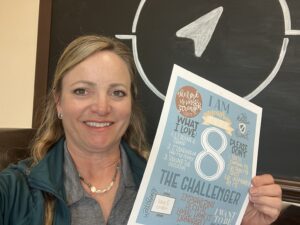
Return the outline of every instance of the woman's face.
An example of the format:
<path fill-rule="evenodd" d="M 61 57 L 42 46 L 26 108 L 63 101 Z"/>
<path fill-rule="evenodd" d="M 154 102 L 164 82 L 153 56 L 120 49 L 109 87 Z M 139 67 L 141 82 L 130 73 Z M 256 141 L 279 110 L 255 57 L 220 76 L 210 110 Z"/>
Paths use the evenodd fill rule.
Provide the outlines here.
<path fill-rule="evenodd" d="M 61 96 L 57 100 L 57 111 L 63 115 L 62 120 L 67 142 L 69 148 L 75 148 L 78 150 L 93 152 L 102 152 L 114 150 L 119 148 L 120 141 L 129 124 L 131 113 L 131 81 L 129 72 L 126 63 L 117 55 L 111 51 L 103 51 L 94 54 L 83 61 L 67 73 L 63 79 Z"/>

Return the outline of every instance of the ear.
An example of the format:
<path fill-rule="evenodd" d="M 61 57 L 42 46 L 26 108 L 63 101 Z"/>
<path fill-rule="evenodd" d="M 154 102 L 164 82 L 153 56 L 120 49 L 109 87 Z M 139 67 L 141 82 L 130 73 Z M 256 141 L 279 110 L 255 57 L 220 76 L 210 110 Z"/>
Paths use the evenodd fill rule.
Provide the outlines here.
<path fill-rule="evenodd" d="M 59 95 L 55 94 L 54 95 L 54 99 L 57 111 L 57 113 L 61 113 L 62 112 L 61 103 L 61 99 Z"/>

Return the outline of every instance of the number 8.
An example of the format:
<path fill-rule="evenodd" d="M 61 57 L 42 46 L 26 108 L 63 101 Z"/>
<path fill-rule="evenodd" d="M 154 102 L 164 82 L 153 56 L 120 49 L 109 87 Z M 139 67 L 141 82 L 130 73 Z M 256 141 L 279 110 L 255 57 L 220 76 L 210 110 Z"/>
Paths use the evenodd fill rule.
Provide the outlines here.
<path fill-rule="evenodd" d="M 201 144 L 204 150 L 197 155 L 195 162 L 195 167 L 197 174 L 201 177 L 206 180 L 211 181 L 218 179 L 224 171 L 225 165 L 224 159 L 222 158 L 221 153 L 226 149 L 227 145 L 227 139 L 225 135 L 220 129 L 213 127 L 208 127 L 202 132 L 201 137 Z M 217 170 L 214 174 L 209 176 L 204 173 L 201 168 L 201 163 L 204 158 L 209 155 L 210 156 L 216 161 L 217 165 Z M 218 134 L 219 134 L 222 140 L 222 144 L 218 150 L 215 149 L 209 144 L 208 139 L 209 134 L 214 132 Z"/>

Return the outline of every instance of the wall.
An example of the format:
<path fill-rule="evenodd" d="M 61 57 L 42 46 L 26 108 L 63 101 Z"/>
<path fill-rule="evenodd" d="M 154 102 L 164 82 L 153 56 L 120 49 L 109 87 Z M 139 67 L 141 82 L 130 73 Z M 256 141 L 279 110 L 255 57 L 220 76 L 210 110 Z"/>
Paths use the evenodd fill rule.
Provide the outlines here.
<path fill-rule="evenodd" d="M 31 128 L 32 120 L 34 85 L 36 53 L 37 39 L 38 16 L 39 6 L 39 0 L 0 0 L 0 27 L 1 31 L 0 40 L 0 128 Z"/>

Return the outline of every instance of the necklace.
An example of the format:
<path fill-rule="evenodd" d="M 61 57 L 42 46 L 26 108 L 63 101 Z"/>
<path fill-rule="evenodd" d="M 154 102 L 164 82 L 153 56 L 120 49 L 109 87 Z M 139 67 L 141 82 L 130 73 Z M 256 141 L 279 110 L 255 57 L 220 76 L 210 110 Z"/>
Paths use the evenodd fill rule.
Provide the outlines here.
<path fill-rule="evenodd" d="M 118 163 L 116 167 L 116 170 L 113 177 L 111 182 L 110 182 L 108 186 L 102 189 L 98 189 L 94 186 L 86 181 L 80 174 L 78 174 L 80 179 L 83 183 L 87 185 L 91 192 L 97 194 L 102 194 L 107 192 L 110 191 L 113 186 L 117 176 L 118 171 L 120 167 L 120 163 Z"/>

